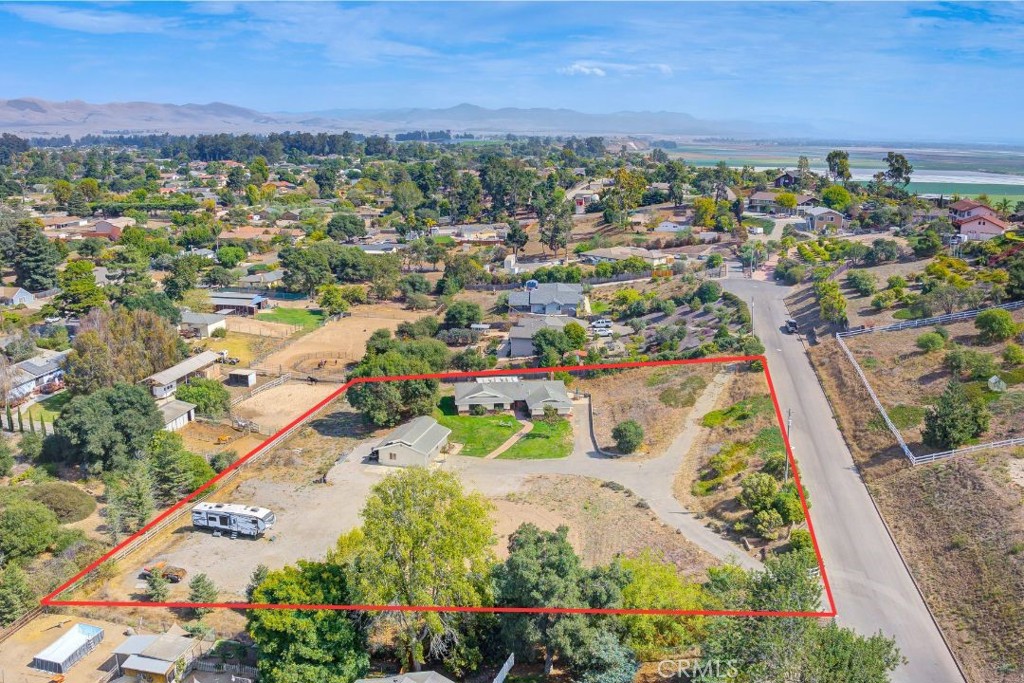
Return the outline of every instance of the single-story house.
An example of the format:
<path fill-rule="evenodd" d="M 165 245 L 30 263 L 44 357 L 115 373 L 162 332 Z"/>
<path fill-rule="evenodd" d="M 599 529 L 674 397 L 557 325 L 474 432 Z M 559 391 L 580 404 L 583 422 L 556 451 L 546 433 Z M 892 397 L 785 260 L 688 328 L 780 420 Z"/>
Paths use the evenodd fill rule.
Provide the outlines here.
<path fill-rule="evenodd" d="M 393 242 L 377 242 L 376 243 L 349 245 L 345 246 L 353 246 L 361 250 L 366 254 L 373 255 L 392 254 L 406 248 L 405 244 Z"/>
<path fill-rule="evenodd" d="M 481 406 L 489 411 L 502 410 L 523 409 L 532 417 L 544 416 L 545 407 L 553 407 L 559 415 L 571 415 L 572 405 L 563 381 L 557 380 L 520 380 L 515 377 L 501 377 L 499 378 L 479 378 L 474 382 L 459 383 L 455 385 L 455 403 L 459 413 L 467 413 L 475 406 Z"/>
<path fill-rule="evenodd" d="M 71 351 L 64 351 L 42 350 L 38 355 L 14 364 L 11 376 L 10 392 L 9 396 L 12 401 L 32 395 L 45 385 L 62 379 L 64 375 L 64 362 Z"/>
<path fill-rule="evenodd" d="M 112 241 L 117 241 L 120 237 L 124 229 L 134 224 L 134 219 L 122 217 L 117 218 L 103 219 L 93 225 L 91 231 L 88 236 L 107 238 Z"/>
<path fill-rule="evenodd" d="M 960 235 L 967 240 L 985 241 L 1002 235 L 1013 226 L 997 216 L 981 214 L 957 222 Z"/>
<path fill-rule="evenodd" d="M 954 224 L 958 224 L 969 219 L 981 216 L 987 216 L 999 218 L 998 212 L 983 203 L 970 199 L 962 199 L 953 203 L 948 206 L 949 218 Z"/>
<path fill-rule="evenodd" d="M 270 271 L 244 276 L 239 279 L 239 283 L 245 286 L 259 288 L 272 288 L 281 284 L 284 276 L 284 269 L 276 269 Z"/>
<path fill-rule="evenodd" d="M 383 439 L 371 452 L 371 457 L 376 457 L 381 465 L 404 467 L 409 466 L 427 466 L 436 459 L 447 444 L 451 430 L 439 424 L 434 418 L 427 416 L 420 416 L 398 427 Z"/>
<path fill-rule="evenodd" d="M 589 308 L 589 303 L 583 292 L 582 285 L 571 283 L 541 283 L 535 288 L 510 292 L 508 300 L 509 308 L 516 311 L 549 315 L 575 315 L 578 308 Z"/>
<path fill-rule="evenodd" d="M 766 191 L 759 191 L 751 194 L 748 200 L 748 208 L 752 211 L 767 213 L 788 212 L 789 210 L 784 209 L 778 205 L 777 200 L 778 192 Z M 796 194 L 796 207 L 791 211 L 801 215 L 805 209 L 813 205 L 814 199 L 811 195 Z"/>
<path fill-rule="evenodd" d="M 689 229 L 690 225 L 679 222 L 665 220 L 658 224 L 655 229 L 655 232 L 677 233 L 681 231 Z"/>
<path fill-rule="evenodd" d="M 509 357 L 514 358 L 530 357 L 536 354 L 532 339 L 534 334 L 541 329 L 550 328 L 562 330 L 570 320 L 563 316 L 530 316 L 521 318 L 511 329 L 509 333 Z"/>
<path fill-rule="evenodd" d="M 217 239 L 222 242 L 242 242 L 250 240 L 269 242 L 276 237 L 283 237 L 294 241 L 305 236 L 305 232 L 301 229 L 287 228 L 257 227 L 250 225 L 245 225 L 221 231 Z"/>
<path fill-rule="evenodd" d="M 203 351 L 177 364 L 143 379 L 142 383 L 150 386 L 153 396 L 158 399 L 173 397 L 178 385 L 193 377 L 213 378 L 219 375 L 219 370 L 215 365 L 220 357 L 215 351 Z"/>
<path fill-rule="evenodd" d="M 9 306 L 25 305 L 28 306 L 32 305 L 35 301 L 34 295 L 21 287 L 9 286 L 2 286 L 0 289 L 0 305 Z"/>
<path fill-rule="evenodd" d="M 844 216 L 840 213 L 830 208 L 824 207 L 810 207 L 804 212 L 809 230 L 820 232 L 836 232 L 842 229 L 844 225 Z"/>
<path fill-rule="evenodd" d="M 46 230 L 63 230 L 87 226 L 90 219 L 74 216 L 64 215 L 66 216 L 45 216 L 41 219 Z"/>
<path fill-rule="evenodd" d="M 175 399 L 161 401 L 157 406 L 161 414 L 163 422 L 163 430 L 172 432 L 177 431 L 182 428 L 195 419 L 195 413 L 196 405 L 188 402 Z"/>
<path fill-rule="evenodd" d="M 211 336 L 213 332 L 219 329 L 226 329 L 226 319 L 224 315 L 199 313 L 188 310 L 183 310 L 181 317 L 180 329 L 190 329 L 196 332 L 200 338 L 206 338 Z"/>
<path fill-rule="evenodd" d="M 196 661 L 203 653 L 203 641 L 175 633 L 169 632 L 162 635 L 132 635 L 114 650 L 114 661 L 120 680 L 145 681 L 149 683 L 178 683 L 186 680 Z"/>
<path fill-rule="evenodd" d="M 269 299 L 264 296 L 247 292 L 222 291 L 211 291 L 210 298 L 211 305 L 217 313 L 239 313 L 245 315 L 253 315 L 267 307 Z"/>
<path fill-rule="evenodd" d="M 616 246 L 596 249 L 580 253 L 585 261 L 595 264 L 606 262 L 613 263 L 635 257 L 642 259 L 648 266 L 655 267 L 670 264 L 674 259 L 671 255 L 663 252 L 640 247 L 624 246 Z"/>
<path fill-rule="evenodd" d="M 467 224 L 459 225 L 455 237 L 456 240 L 462 242 L 475 242 L 490 243 L 499 242 L 503 240 L 508 229 L 507 224 L 496 223 L 492 224 Z"/>

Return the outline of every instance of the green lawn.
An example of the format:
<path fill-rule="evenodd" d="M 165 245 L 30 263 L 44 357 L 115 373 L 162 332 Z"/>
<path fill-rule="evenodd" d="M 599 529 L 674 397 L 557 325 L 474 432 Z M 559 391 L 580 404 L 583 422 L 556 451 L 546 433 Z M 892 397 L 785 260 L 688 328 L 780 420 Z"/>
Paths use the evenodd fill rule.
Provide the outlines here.
<path fill-rule="evenodd" d="M 572 427 L 568 420 L 562 418 L 555 421 L 549 422 L 543 419 L 535 419 L 533 430 L 500 455 L 497 459 L 549 459 L 566 457 L 571 453 L 573 445 Z"/>
<path fill-rule="evenodd" d="M 452 430 L 450 438 L 452 442 L 464 444 L 459 454 L 474 457 L 486 456 L 506 441 L 520 429 L 521 425 L 511 415 L 486 415 L 482 416 L 458 415 L 455 409 L 453 397 L 442 398 L 438 408 L 434 412 L 434 416 L 440 424 Z"/>
<path fill-rule="evenodd" d="M 265 321 L 300 326 L 308 330 L 314 329 L 321 325 L 326 316 L 322 311 L 297 308 L 277 307 L 267 312 L 259 313 L 256 319 Z"/>
<path fill-rule="evenodd" d="M 53 422 L 59 414 L 64 405 L 72 399 L 70 392 L 64 391 L 47 398 L 34 404 L 28 408 L 27 414 L 37 420 L 41 417 L 46 422 Z"/>

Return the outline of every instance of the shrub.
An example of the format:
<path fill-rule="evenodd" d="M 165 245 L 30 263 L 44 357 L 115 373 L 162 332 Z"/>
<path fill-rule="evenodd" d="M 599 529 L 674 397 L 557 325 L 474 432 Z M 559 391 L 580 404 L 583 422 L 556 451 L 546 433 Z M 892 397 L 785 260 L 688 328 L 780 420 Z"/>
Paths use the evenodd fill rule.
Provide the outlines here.
<path fill-rule="evenodd" d="M 644 437 L 644 433 L 642 428 L 635 420 L 627 420 L 615 426 L 612 432 L 612 436 L 615 441 L 616 447 L 621 453 L 627 454 L 635 452 L 641 445 Z"/>
<path fill-rule="evenodd" d="M 979 313 L 975 320 L 975 325 L 981 334 L 982 341 L 989 343 L 1008 340 L 1018 332 L 1019 328 L 1008 311 L 1001 309 L 991 309 Z"/>
<path fill-rule="evenodd" d="M 753 517 L 754 531 L 761 537 L 768 540 L 774 540 L 778 538 L 779 530 L 784 524 L 783 520 L 779 513 L 773 509 L 764 509 L 757 512 Z"/>
<path fill-rule="evenodd" d="M 76 522 L 86 518 L 96 509 L 96 502 L 94 498 L 72 484 L 61 482 L 48 482 L 34 486 L 29 489 L 26 498 L 41 503 L 52 511 L 61 523 L 67 523 Z"/>
<path fill-rule="evenodd" d="M 238 457 L 236 452 L 230 450 L 228 451 L 223 451 L 216 454 L 211 458 L 210 463 L 211 466 L 215 472 L 220 473 L 229 467 Z"/>
<path fill-rule="evenodd" d="M 227 334 L 227 328 L 218 328 L 211 333 L 211 337 L 216 338 L 226 338 Z"/>
<path fill-rule="evenodd" d="M 927 332 L 917 337 L 916 344 L 918 348 L 927 353 L 933 352 L 941 349 L 945 346 L 945 341 L 942 336 L 935 332 Z"/>
<path fill-rule="evenodd" d="M 1003 352 L 1002 357 L 1005 363 L 1009 365 L 1016 366 L 1024 364 L 1024 349 L 1019 344 L 1011 343 L 1006 346 Z"/>
<path fill-rule="evenodd" d="M 856 291 L 861 296 L 869 296 L 876 292 L 877 286 L 875 278 L 871 273 L 863 271 L 858 271 L 854 270 L 849 272 L 847 279 L 847 284 Z"/>
<path fill-rule="evenodd" d="M 449 346 L 465 346 L 479 341 L 481 335 L 479 331 L 470 329 L 460 328 L 456 328 L 439 331 L 435 337 Z"/>
<path fill-rule="evenodd" d="M 722 288 L 716 281 L 705 281 L 695 290 L 695 295 L 702 303 L 706 304 L 714 302 L 721 296 Z"/>
<path fill-rule="evenodd" d="M 29 461 L 36 461 L 41 455 L 43 448 L 43 439 L 42 435 L 32 432 L 28 432 L 23 434 L 19 443 L 20 454 Z"/>
<path fill-rule="evenodd" d="M 786 487 L 777 494 L 772 504 L 773 509 L 778 512 L 784 523 L 789 524 L 796 524 L 804 521 L 805 517 L 801 503 L 794 487 Z"/>
<path fill-rule="evenodd" d="M 48 549 L 55 541 L 59 526 L 58 517 L 48 508 L 39 502 L 28 500 L 10 502 L 0 512 L 0 551 L 8 561 L 23 558 L 30 558 Z"/>
<path fill-rule="evenodd" d="M 790 535 L 789 541 L 791 549 L 798 551 L 808 549 L 813 547 L 811 535 L 809 531 L 802 529 L 795 529 Z"/>
<path fill-rule="evenodd" d="M 785 471 L 787 458 L 784 452 L 775 451 L 767 454 L 763 460 L 762 471 L 775 477 L 781 477 Z"/>
<path fill-rule="evenodd" d="M 756 512 L 765 510 L 771 507 L 779 489 L 778 483 L 773 476 L 763 473 L 754 473 L 744 478 L 741 484 L 742 490 L 737 499 L 739 503 Z"/>
<path fill-rule="evenodd" d="M 471 415 L 478 416 L 487 415 L 487 410 L 485 406 L 477 404 L 470 407 L 469 411 Z"/>

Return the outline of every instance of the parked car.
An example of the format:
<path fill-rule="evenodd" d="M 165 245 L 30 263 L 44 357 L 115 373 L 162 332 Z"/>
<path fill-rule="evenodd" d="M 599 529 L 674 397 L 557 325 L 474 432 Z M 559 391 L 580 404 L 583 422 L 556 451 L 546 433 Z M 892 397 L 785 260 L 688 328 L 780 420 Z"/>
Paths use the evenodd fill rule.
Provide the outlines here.
<path fill-rule="evenodd" d="M 597 328 L 612 328 L 613 323 L 610 319 L 606 318 L 600 318 L 592 323 L 592 327 Z"/>
<path fill-rule="evenodd" d="M 608 337 L 612 336 L 613 332 L 610 328 L 602 327 L 603 328 L 598 328 L 594 330 L 595 336 L 600 337 Z"/>
<path fill-rule="evenodd" d="M 786 331 L 791 334 L 794 334 L 798 332 L 798 325 L 796 320 L 792 319 L 787 319 L 785 325 L 786 323 Z"/>

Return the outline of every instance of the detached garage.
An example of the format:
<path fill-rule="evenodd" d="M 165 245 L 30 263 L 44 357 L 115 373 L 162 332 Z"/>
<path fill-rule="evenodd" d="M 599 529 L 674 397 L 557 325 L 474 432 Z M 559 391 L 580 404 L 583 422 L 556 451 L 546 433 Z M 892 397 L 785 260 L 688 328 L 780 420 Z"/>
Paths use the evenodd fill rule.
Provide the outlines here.
<path fill-rule="evenodd" d="M 104 632 L 102 628 L 86 624 L 75 624 L 69 631 L 33 658 L 29 667 L 51 673 L 64 674 L 73 666 L 88 655 L 103 640 Z"/>

